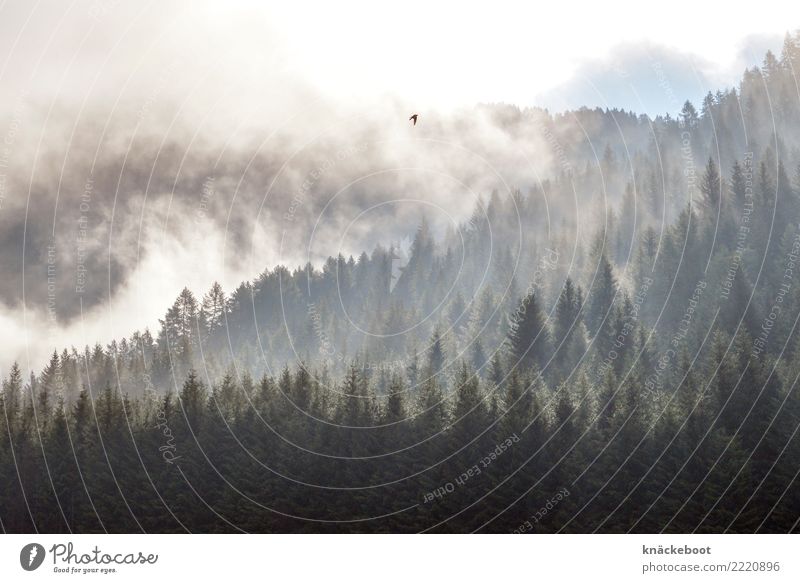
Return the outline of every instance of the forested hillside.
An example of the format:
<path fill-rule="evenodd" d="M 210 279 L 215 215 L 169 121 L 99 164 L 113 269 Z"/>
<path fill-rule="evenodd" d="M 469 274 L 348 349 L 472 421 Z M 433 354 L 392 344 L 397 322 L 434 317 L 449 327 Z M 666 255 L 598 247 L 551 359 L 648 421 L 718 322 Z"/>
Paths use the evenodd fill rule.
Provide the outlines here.
<path fill-rule="evenodd" d="M 158 330 L 143 330 L 105 346 L 57 349 L 41 371 L 12 370 L 3 381 L 0 403 L 0 519 L 5 532 L 329 532 L 790 532 L 800 520 L 800 396 L 796 388 L 800 367 L 800 103 L 800 35 L 788 36 L 780 58 L 768 53 L 761 68 L 746 71 L 739 87 L 708 94 L 698 107 L 686 102 L 679 117 L 650 118 L 616 110 L 578 110 L 555 115 L 543 110 L 489 104 L 480 107 L 507 133 L 537 132 L 550 144 L 556 171 L 534 184 L 503 185 L 483 194 L 466 222 L 440 233 L 423 215 L 408 230 L 408 244 L 391 240 L 356 257 L 332 256 L 322 266 L 270 266 L 258 277 L 229 291 L 216 284 L 206 292 L 184 289 L 165 314 Z"/>

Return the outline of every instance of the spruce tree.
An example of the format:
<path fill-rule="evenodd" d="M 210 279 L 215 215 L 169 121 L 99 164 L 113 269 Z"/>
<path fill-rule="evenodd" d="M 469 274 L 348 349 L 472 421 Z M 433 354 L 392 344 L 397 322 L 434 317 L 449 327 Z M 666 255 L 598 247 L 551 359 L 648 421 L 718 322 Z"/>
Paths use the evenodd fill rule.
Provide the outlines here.
<path fill-rule="evenodd" d="M 521 301 L 515 313 L 510 317 L 509 328 L 510 355 L 512 367 L 519 367 L 523 371 L 536 365 L 543 370 L 550 355 L 550 338 L 545 319 L 535 292 L 531 290 Z"/>

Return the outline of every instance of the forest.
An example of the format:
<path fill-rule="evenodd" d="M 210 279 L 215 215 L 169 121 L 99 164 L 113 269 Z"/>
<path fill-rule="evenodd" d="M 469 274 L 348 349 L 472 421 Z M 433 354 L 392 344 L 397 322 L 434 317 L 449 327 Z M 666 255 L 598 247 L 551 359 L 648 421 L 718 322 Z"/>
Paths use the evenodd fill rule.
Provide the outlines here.
<path fill-rule="evenodd" d="M 471 203 L 472 215 L 455 228 L 435 230 L 423 213 L 408 229 L 408 243 L 388 241 L 356 256 L 332 255 L 322 265 L 272 266 L 234 289 L 182 290 L 155 330 L 142 329 L 104 346 L 58 347 L 36 372 L 14 365 L 3 380 L 0 396 L 0 527 L 7 533 L 249 532 L 782 533 L 797 531 L 800 520 L 800 396 L 796 388 L 800 371 L 800 140 L 800 33 L 787 36 L 781 55 L 766 54 L 762 66 L 745 71 L 739 86 L 709 93 L 697 106 L 686 100 L 679 116 L 647 116 L 614 109 L 581 109 L 560 113 L 495 104 L 478 106 L 508 132 L 538 132 L 554 152 L 555 170 L 537 184 L 502 186 Z"/>

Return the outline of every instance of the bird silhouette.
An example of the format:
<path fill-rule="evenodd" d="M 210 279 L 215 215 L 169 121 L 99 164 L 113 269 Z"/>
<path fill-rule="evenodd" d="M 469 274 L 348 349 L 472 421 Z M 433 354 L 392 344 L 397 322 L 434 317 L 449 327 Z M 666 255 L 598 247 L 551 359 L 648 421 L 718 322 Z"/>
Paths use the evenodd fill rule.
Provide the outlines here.
<path fill-rule="evenodd" d="M 417 122 L 418 116 L 418 114 L 414 114 L 410 116 L 409 121 L 413 121 L 413 125 L 415 126 Z"/>

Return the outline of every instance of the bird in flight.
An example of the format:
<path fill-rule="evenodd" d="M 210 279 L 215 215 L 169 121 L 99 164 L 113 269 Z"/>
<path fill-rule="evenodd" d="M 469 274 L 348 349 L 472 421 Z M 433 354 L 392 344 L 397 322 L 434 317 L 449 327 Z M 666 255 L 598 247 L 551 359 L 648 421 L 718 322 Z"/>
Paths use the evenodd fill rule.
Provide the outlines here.
<path fill-rule="evenodd" d="M 414 114 L 410 116 L 409 121 L 413 121 L 413 125 L 415 126 L 417 122 L 418 116 L 418 114 Z"/>

